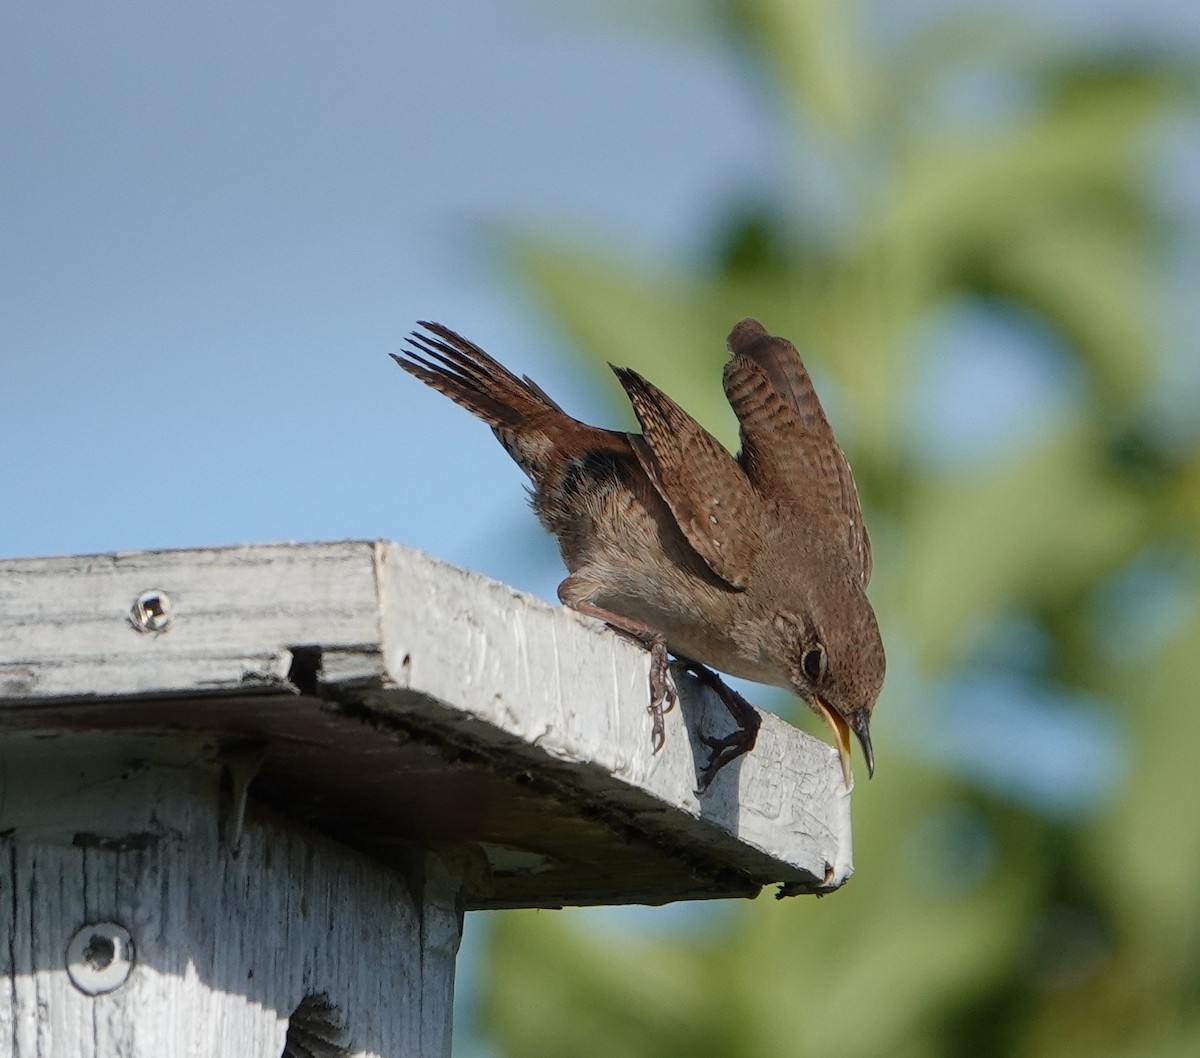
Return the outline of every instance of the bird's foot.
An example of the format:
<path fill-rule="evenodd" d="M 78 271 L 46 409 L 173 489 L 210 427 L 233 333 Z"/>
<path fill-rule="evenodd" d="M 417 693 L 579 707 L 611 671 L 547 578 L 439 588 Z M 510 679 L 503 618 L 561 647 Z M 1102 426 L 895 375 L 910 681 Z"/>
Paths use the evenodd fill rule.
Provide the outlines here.
<path fill-rule="evenodd" d="M 701 740 L 710 751 L 709 759 L 701 770 L 696 795 L 702 795 L 722 768 L 754 747 L 761 724 L 761 716 L 740 694 L 727 686 L 714 671 L 699 663 L 681 658 L 687 670 L 695 675 L 707 686 L 716 692 L 739 727 L 724 737 L 701 735 Z"/>
<path fill-rule="evenodd" d="M 651 666 L 649 679 L 650 703 L 648 709 L 652 717 L 652 727 L 651 738 L 653 753 L 659 752 L 665 743 L 665 730 L 664 715 L 673 709 L 677 701 L 677 694 L 669 673 L 667 652 L 664 641 L 660 638 L 649 644 L 651 656 Z"/>
<path fill-rule="evenodd" d="M 578 612 L 604 621 L 617 632 L 638 642 L 650 652 L 649 694 L 650 702 L 648 709 L 652 718 L 651 742 L 653 753 L 659 752 L 665 743 L 665 730 L 664 715 L 676 705 L 677 695 L 668 670 L 668 654 L 663 633 L 644 622 L 615 613 L 596 604 L 589 596 L 596 586 L 584 578 L 573 575 L 561 583 L 558 590 L 560 600 Z"/>
<path fill-rule="evenodd" d="M 704 794 L 719 771 L 738 757 L 750 751 L 755 746 L 757 735 L 757 727 L 741 728 L 722 738 L 702 736 L 702 740 L 710 751 L 709 761 L 701 770 L 698 784 L 695 792 L 698 796 Z"/>

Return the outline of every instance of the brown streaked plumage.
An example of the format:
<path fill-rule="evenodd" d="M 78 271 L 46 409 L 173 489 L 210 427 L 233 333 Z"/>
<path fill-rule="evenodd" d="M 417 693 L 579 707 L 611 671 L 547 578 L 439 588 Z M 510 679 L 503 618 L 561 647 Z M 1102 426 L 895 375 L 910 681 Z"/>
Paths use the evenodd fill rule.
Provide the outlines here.
<path fill-rule="evenodd" d="M 600 429 L 575 420 L 528 378 L 518 378 L 473 343 L 439 324 L 422 322 L 397 364 L 487 422 L 507 451 L 532 481 L 532 507 L 545 528 L 556 537 L 569 574 L 559 587 L 560 601 L 641 641 L 651 652 L 650 698 L 656 751 L 663 742 L 662 712 L 675 702 L 667 671 L 668 651 L 717 689 L 741 727 L 731 737 L 709 740 L 713 753 L 700 778 L 702 791 L 725 764 L 753 746 L 758 714 L 703 667 L 792 690 L 825 719 L 835 736 L 849 783 L 849 732 L 856 733 L 871 773 L 875 770 L 868 724 L 886 669 L 875 613 L 865 595 L 873 560 L 853 478 L 795 347 L 748 318 L 731 331 L 723 385 L 741 427 L 741 451 L 736 458 L 668 396 L 633 370 L 613 367 L 643 428 L 640 434 Z"/>

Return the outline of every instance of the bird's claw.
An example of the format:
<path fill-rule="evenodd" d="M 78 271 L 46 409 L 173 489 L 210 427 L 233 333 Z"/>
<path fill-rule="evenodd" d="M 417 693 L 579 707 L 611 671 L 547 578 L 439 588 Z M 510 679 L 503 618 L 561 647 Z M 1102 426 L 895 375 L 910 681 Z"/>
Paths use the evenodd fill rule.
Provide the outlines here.
<path fill-rule="evenodd" d="M 701 736 L 701 741 L 710 751 L 709 760 L 701 770 L 696 795 L 702 795 L 722 768 L 751 749 L 755 745 L 758 729 L 758 724 L 748 728 L 739 728 L 725 737 Z"/>
<path fill-rule="evenodd" d="M 677 694 L 669 675 L 667 652 L 664 644 L 656 643 L 651 647 L 651 665 L 649 681 L 650 696 L 651 700 L 648 709 L 652 717 L 652 751 L 657 754 L 665 745 L 665 730 L 664 715 L 673 709 L 677 701 Z"/>
<path fill-rule="evenodd" d="M 716 673 L 702 664 L 686 659 L 682 659 L 688 671 L 695 675 L 718 695 L 738 726 L 733 732 L 721 737 L 700 735 L 700 740 L 710 751 L 709 759 L 701 770 L 696 795 L 703 794 L 721 769 L 754 747 L 761 724 L 761 716 L 740 694 L 727 686 Z"/>

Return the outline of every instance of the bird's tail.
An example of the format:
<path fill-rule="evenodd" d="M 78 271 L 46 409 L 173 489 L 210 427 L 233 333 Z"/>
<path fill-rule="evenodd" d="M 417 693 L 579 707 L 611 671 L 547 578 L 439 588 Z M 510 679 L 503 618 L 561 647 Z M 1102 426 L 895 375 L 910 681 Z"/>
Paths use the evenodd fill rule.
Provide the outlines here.
<path fill-rule="evenodd" d="M 408 348 L 401 354 L 391 354 L 396 363 L 407 372 L 448 397 L 490 425 L 499 440 L 512 457 L 535 482 L 539 480 L 553 454 L 555 436 L 564 419 L 573 425 L 574 420 L 534 382 L 527 377 L 519 378 L 472 342 L 438 323 L 419 321 L 426 334 L 415 330 L 407 340 Z"/>

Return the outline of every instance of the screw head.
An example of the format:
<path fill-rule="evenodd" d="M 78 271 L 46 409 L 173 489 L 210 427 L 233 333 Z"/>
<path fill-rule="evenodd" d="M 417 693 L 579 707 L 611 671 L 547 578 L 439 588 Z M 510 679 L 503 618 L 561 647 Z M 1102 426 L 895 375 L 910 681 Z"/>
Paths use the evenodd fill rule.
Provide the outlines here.
<path fill-rule="evenodd" d="M 173 604 L 168 594 L 160 589 L 150 589 L 139 594 L 135 600 L 130 615 L 130 622 L 140 631 L 150 633 L 159 633 L 167 631 L 173 621 Z"/>
<path fill-rule="evenodd" d="M 72 938 L 67 948 L 67 970 L 72 983 L 86 995 L 98 995 L 110 992 L 120 987 L 128 978 L 135 961 L 134 946 L 129 932 L 120 924 L 112 922 L 99 922 L 83 925 Z"/>

